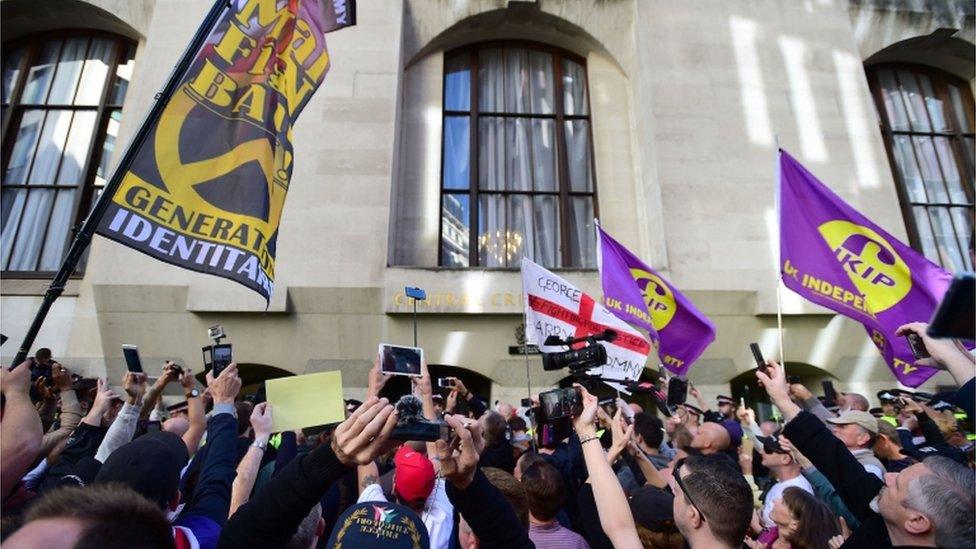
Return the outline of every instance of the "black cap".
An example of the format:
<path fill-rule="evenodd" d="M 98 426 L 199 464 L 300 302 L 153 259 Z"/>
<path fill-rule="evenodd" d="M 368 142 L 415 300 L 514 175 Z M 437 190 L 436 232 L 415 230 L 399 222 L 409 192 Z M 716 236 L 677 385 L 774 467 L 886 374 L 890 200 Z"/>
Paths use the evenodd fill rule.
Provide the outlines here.
<path fill-rule="evenodd" d="M 85 486 L 94 481 L 102 465 L 100 462 L 92 457 L 87 456 L 82 458 L 72 467 L 70 471 L 62 476 L 55 482 L 56 486 Z"/>
<path fill-rule="evenodd" d="M 883 416 L 883 411 L 880 407 L 870 408 L 869 413 L 872 415 L 879 418 Z"/>
<path fill-rule="evenodd" d="M 187 447 L 181 438 L 176 434 L 164 431 L 159 431 L 142 436 L 118 448 L 108 457 L 95 478 L 95 483 L 112 482 L 119 482 L 127 485 L 143 496 L 159 505 L 162 509 L 166 509 L 179 488 L 181 471 L 189 459 Z"/>
<path fill-rule="evenodd" d="M 955 405 L 942 399 L 930 403 L 931 407 L 937 411 L 953 410 L 957 407 Z"/>
<path fill-rule="evenodd" d="M 717 401 L 719 405 L 727 404 L 736 405 L 735 401 L 732 397 L 724 395 L 717 395 Z"/>
<path fill-rule="evenodd" d="M 690 404 L 686 403 L 681 406 L 684 406 L 687 410 L 700 416 L 704 415 L 704 412 L 700 409 L 695 406 L 694 406 Z"/>
<path fill-rule="evenodd" d="M 426 549 L 430 546 L 427 528 L 416 514 L 407 507 L 394 503 L 377 501 L 358 503 L 348 508 L 338 519 L 328 540 L 327 547 L 352 547 L 366 549 L 374 548 L 391 549 Z"/>
<path fill-rule="evenodd" d="M 757 436 L 757 439 L 762 443 L 764 452 L 769 453 L 782 453 L 784 454 L 789 453 L 779 444 L 778 439 L 780 431 L 776 431 L 770 437 L 762 436 Z"/>
<path fill-rule="evenodd" d="M 673 514 L 673 495 L 667 491 L 651 486 L 646 486 L 633 491 L 629 499 L 629 503 L 635 522 L 641 526 L 653 532 L 664 533 L 672 533 L 677 532 Z"/>
<path fill-rule="evenodd" d="M 438 393 L 434 393 L 431 397 L 433 401 L 444 401 L 444 396 Z"/>
<path fill-rule="evenodd" d="M 887 402 L 891 402 L 895 401 L 898 396 L 896 393 L 896 390 L 884 390 L 877 393 L 877 397 L 882 403 Z"/>

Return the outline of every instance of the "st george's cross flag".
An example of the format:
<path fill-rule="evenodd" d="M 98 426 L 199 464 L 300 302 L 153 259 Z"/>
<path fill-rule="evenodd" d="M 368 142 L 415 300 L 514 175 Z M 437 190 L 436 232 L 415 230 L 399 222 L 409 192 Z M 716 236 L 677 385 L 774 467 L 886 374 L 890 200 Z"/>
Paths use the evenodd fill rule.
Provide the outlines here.
<path fill-rule="evenodd" d="M 780 258 L 783 283 L 790 289 L 809 300 L 862 323 L 872 341 L 897 379 L 906 386 L 917 387 L 936 373 L 936 369 L 915 365 L 914 356 L 905 338 L 894 334 L 901 324 L 929 319 L 951 283 L 951 274 L 892 236 L 845 202 L 790 155 L 780 150 Z"/>
<path fill-rule="evenodd" d="M 607 349 L 608 364 L 588 370 L 589 375 L 599 375 L 605 379 L 623 381 L 636 380 L 640 377 L 651 349 L 650 342 L 638 331 L 614 315 L 591 297 L 565 280 L 530 260 L 523 258 L 521 265 L 525 306 L 526 343 L 537 345 L 544 352 L 558 352 L 567 349 L 558 347 L 547 347 L 543 344 L 547 338 L 554 335 L 562 339 L 578 338 L 601 333 L 608 329 L 615 331 L 617 335 L 613 342 L 597 342 Z"/>

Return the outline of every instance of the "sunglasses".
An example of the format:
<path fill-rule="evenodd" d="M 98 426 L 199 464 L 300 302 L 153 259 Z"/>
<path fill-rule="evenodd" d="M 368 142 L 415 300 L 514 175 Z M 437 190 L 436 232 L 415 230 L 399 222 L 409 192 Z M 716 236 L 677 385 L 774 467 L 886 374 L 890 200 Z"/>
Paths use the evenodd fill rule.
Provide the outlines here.
<path fill-rule="evenodd" d="M 681 458 L 676 462 L 672 472 L 675 482 L 680 489 L 682 491 L 689 502 L 700 514 L 703 522 L 706 521 L 704 514 L 694 501 L 687 489 L 681 478 L 680 471 L 685 462 L 685 458 Z"/>

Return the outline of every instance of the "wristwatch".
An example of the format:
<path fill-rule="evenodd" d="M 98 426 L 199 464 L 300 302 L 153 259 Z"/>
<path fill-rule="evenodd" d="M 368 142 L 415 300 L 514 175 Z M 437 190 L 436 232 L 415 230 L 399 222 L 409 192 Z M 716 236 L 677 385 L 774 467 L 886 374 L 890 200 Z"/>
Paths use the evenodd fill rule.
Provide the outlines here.
<path fill-rule="evenodd" d="M 267 446 L 267 442 L 263 442 L 255 441 L 250 445 L 263 451 L 266 451 Z"/>
<path fill-rule="evenodd" d="M 187 393 L 184 394 L 187 399 L 199 397 L 201 392 L 197 389 L 195 388 L 193 389 Z"/>

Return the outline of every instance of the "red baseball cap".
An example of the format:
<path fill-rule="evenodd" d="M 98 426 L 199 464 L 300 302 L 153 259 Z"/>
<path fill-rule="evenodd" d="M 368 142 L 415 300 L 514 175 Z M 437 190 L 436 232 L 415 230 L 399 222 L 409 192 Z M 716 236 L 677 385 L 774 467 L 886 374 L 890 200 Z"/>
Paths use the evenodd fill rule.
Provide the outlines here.
<path fill-rule="evenodd" d="M 433 489 L 436 478 L 436 474 L 432 462 L 425 456 L 415 451 L 405 444 L 395 453 L 394 462 L 395 466 L 394 489 L 401 500 L 409 505 L 416 506 L 425 502 Z"/>

